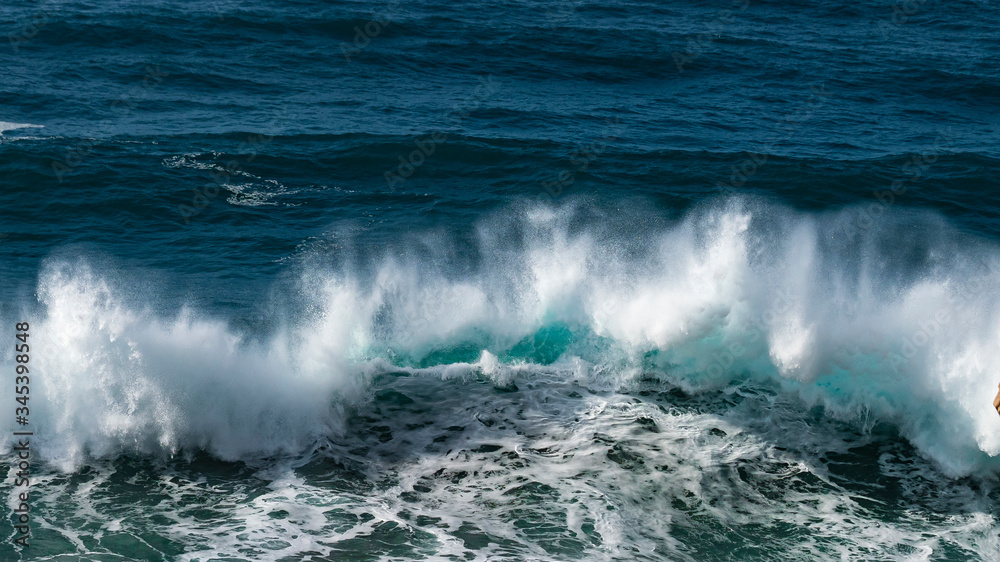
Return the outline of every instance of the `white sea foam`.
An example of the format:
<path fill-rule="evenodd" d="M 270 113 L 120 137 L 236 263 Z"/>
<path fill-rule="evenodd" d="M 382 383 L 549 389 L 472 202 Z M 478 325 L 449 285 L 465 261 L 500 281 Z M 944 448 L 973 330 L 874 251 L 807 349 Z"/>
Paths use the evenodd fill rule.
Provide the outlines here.
<path fill-rule="evenodd" d="M 372 267 L 306 267 L 300 289 L 310 315 L 290 321 L 263 343 L 247 341 L 218 319 L 188 308 L 167 317 L 124 304 L 129 288 L 114 285 L 111 272 L 98 272 L 83 262 L 51 261 L 40 276 L 38 293 L 44 312 L 32 321 L 33 408 L 43 455 L 72 468 L 87 458 L 127 450 L 175 452 L 203 448 L 226 459 L 302 449 L 319 437 L 342 432 L 340 406 L 362 399 L 371 376 L 432 361 L 445 362 L 439 376 L 487 375 L 503 386 L 515 380 L 534 356 L 509 353 L 548 326 L 563 325 L 573 336 L 566 345 L 540 342 L 564 361 L 580 361 L 593 387 L 619 388 L 642 376 L 656 376 L 694 392 L 718 389 L 744 378 L 777 383 L 806 408 L 819 404 L 838 419 L 889 422 L 950 475 L 996 470 L 1000 450 L 1000 420 L 990 404 L 997 385 L 1000 312 L 997 300 L 1000 248 L 963 234 L 931 215 L 898 216 L 859 229 L 854 211 L 818 216 L 739 201 L 695 211 L 676 223 L 654 225 L 647 211 L 581 222 L 579 209 L 535 207 L 484 222 L 477 233 L 483 258 L 472 273 L 457 274 L 447 267 L 448 244 L 421 236 Z M 453 350 L 471 346 L 479 351 L 472 358 Z M 2 387 L 0 400 L 13 400 L 10 388 Z"/>
<path fill-rule="evenodd" d="M 5 131 L 12 130 L 22 129 L 27 128 L 42 128 L 45 126 L 41 125 L 7 122 L 0 121 L 0 136 L 2 136 Z"/>
<path fill-rule="evenodd" d="M 754 536 L 752 559 L 772 559 L 786 554 L 813 559 L 922 560 L 960 547 L 969 558 L 994 559 L 998 553 L 989 482 L 980 489 L 961 481 L 950 482 L 901 443 L 880 444 L 879 467 L 849 467 L 864 477 L 847 483 L 831 474 L 835 462 L 876 463 L 869 454 L 850 454 L 851 449 L 879 443 L 877 438 L 847 431 L 832 419 L 804 419 L 795 398 L 763 392 L 748 381 L 727 386 L 728 398 L 696 400 L 675 407 L 670 396 L 592 391 L 586 364 L 569 360 L 545 367 L 521 365 L 517 390 L 499 393 L 483 379 L 441 378 L 448 366 L 408 370 L 411 376 L 385 377 L 373 385 L 396 396 L 361 409 L 353 430 L 295 458 L 249 460 L 247 467 L 228 465 L 225 478 L 212 474 L 213 464 L 171 462 L 157 466 L 98 460 L 99 469 L 58 482 L 44 481 L 44 506 L 76 506 L 73 528 L 95 529 L 107 525 L 93 498 L 114 506 L 121 533 L 167 537 L 185 546 L 184 560 L 240 557 L 251 551 L 266 559 L 300 558 L 309 553 L 348 559 L 363 554 L 385 560 L 424 555 L 473 559 L 567 559 L 571 552 L 589 560 L 653 559 L 702 560 Z M 153 507 L 120 501 L 138 489 L 160 499 Z M 364 434 L 374 429 L 383 434 L 378 440 Z M 56 528 L 65 536 L 78 531 Z"/>
<path fill-rule="evenodd" d="M 249 181 L 221 183 L 220 187 L 231 194 L 226 198 L 227 202 L 233 205 L 254 207 L 265 206 L 298 206 L 298 205 L 279 202 L 276 198 L 297 193 L 299 191 L 291 189 L 275 180 L 262 178 L 239 167 L 228 167 L 219 161 L 227 155 L 214 151 L 208 154 L 191 153 L 165 158 L 161 163 L 167 168 L 189 168 L 217 172 L 227 177 L 231 175 L 245 179 Z"/>

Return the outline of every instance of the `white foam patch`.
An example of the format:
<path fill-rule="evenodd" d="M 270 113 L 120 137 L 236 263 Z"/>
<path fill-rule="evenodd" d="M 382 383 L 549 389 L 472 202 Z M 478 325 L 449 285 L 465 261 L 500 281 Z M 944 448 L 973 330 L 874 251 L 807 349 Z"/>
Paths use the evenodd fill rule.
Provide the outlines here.
<path fill-rule="evenodd" d="M 291 204 L 277 202 L 275 198 L 286 195 L 297 193 L 297 190 L 292 190 L 274 180 L 261 180 L 263 181 L 237 184 L 226 183 L 221 186 L 232 194 L 226 200 L 231 204 L 241 206 L 257 207 L 262 206 L 298 206 Z"/>
<path fill-rule="evenodd" d="M 990 560 L 1000 554 L 992 513 L 996 484 L 949 481 L 907 447 L 849 432 L 829 418 L 805 419 L 795 399 L 743 381 L 698 400 L 655 392 L 621 393 L 591 389 L 593 372 L 582 372 L 579 361 L 521 367 L 515 379 L 519 389 L 500 393 L 481 376 L 493 360 L 485 356 L 462 377 L 445 376 L 449 365 L 408 370 L 372 383 L 382 397 L 359 409 L 353 430 L 295 458 L 249 460 L 249 465 L 170 461 L 156 466 L 148 460 L 97 461 L 95 470 L 73 475 L 47 474 L 37 485 L 45 491 L 31 508 L 55 532 L 98 553 L 122 543 L 114 535 L 166 537 L 184 549 L 178 559 L 327 557 L 392 559 L 426 557 L 619 560 L 629 558 L 701 560 L 740 543 L 763 557 L 803 556 L 821 559 L 933 559 L 949 553 Z M 864 463 L 847 471 L 869 477 L 845 482 L 836 464 Z M 885 447 L 877 457 L 851 450 L 872 445 Z M 156 498 L 149 506 L 128 498 Z"/>
<path fill-rule="evenodd" d="M 267 206 L 299 206 L 295 204 L 286 203 L 276 200 L 281 197 L 298 193 L 298 190 L 291 189 L 276 180 L 263 178 L 245 170 L 240 166 L 230 166 L 222 159 L 229 158 L 231 162 L 233 156 L 214 151 L 210 153 L 189 153 L 163 158 L 162 165 L 169 168 L 189 168 L 221 173 L 227 176 L 234 176 L 248 180 L 241 182 L 227 182 L 220 184 L 220 188 L 229 192 L 227 202 L 233 205 L 254 207 Z M 239 164 L 245 161 L 246 157 L 240 156 L 234 161 Z"/>
<path fill-rule="evenodd" d="M 0 137 L 5 131 L 22 129 L 29 128 L 42 128 L 45 126 L 40 125 L 21 123 L 6 122 L 0 121 Z"/>

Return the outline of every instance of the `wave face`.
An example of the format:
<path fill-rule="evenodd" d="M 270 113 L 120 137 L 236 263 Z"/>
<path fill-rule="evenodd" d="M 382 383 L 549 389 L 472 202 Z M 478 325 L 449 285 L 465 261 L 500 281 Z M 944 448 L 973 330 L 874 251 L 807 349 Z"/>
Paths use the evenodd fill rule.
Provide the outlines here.
<path fill-rule="evenodd" d="M 32 314 L 33 407 L 43 456 L 70 470 L 87 460 L 132 452 L 168 454 L 206 450 L 225 460 L 307 450 L 322 438 L 345 434 L 344 407 L 366 403 L 372 381 L 391 372 L 440 377 L 486 377 L 500 387 L 518 383 L 520 373 L 572 371 L 596 388 L 620 389 L 651 379 L 696 395 L 747 382 L 775 385 L 781 395 L 869 431 L 880 421 L 891 425 L 950 476 L 996 470 L 1000 447 L 999 421 L 989 401 L 996 389 L 996 347 L 1000 333 L 996 295 L 1000 253 L 995 245 L 963 234 L 933 214 L 897 213 L 872 220 L 855 210 L 811 215 L 750 200 L 735 199 L 704 206 L 675 221 L 660 220 L 652 210 L 601 209 L 581 204 L 561 208 L 535 205 L 509 209 L 480 222 L 469 241 L 429 232 L 398 243 L 380 259 L 351 260 L 324 250 L 308 251 L 296 266 L 296 315 L 272 307 L 273 328 L 261 337 L 242 333 L 225 320 L 187 306 L 172 314 L 142 304 L 149 294 L 80 259 L 51 259 L 38 276 L 38 311 Z M 13 400 L 12 389 L 4 387 L 0 399 Z"/>

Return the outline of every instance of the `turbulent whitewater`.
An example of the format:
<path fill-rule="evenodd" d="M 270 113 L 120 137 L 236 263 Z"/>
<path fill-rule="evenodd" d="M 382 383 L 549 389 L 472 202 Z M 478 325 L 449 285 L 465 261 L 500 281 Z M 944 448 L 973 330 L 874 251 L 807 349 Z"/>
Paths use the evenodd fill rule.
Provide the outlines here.
<path fill-rule="evenodd" d="M 859 230 L 857 211 L 813 215 L 746 200 L 721 200 L 671 222 L 647 214 L 580 207 L 521 206 L 482 221 L 469 241 L 428 232 L 363 263 L 350 259 L 350 237 L 342 237 L 337 252 L 313 250 L 289 266 L 295 278 L 294 316 L 280 313 L 267 334 L 245 335 L 223 319 L 188 306 L 172 312 L 150 308 L 147 295 L 85 260 L 52 259 L 38 275 L 38 306 L 26 308 L 33 334 L 37 439 L 53 470 L 44 483 L 71 494 L 74 470 L 97 465 L 93 486 L 135 462 L 162 464 L 167 473 L 191 471 L 190 464 L 241 461 L 270 475 L 267 493 L 253 500 L 286 512 L 287 522 L 268 522 L 256 508 L 244 515 L 266 529 L 289 524 L 318 552 L 337 550 L 319 537 L 339 525 L 351 536 L 390 527 L 416 544 L 436 543 L 457 554 L 476 540 L 492 546 L 487 551 L 542 555 L 549 547 L 616 557 L 631 552 L 684 554 L 684 536 L 766 515 L 811 529 L 814 552 L 863 556 L 863 545 L 841 542 L 857 532 L 880 544 L 886 532 L 868 511 L 883 503 L 881 485 L 842 482 L 838 467 L 874 461 L 856 450 L 877 447 L 881 473 L 924 471 L 994 480 L 1000 446 L 999 420 L 991 406 L 1000 325 L 995 300 L 999 247 L 962 233 L 930 214 L 893 215 Z M 949 531 L 964 548 L 981 551 L 985 523 L 974 518 Z M 201 494 L 216 485 L 182 477 L 147 483 L 175 501 L 186 485 Z M 366 491 L 351 499 L 322 497 L 331 480 L 357 480 Z M 928 548 L 928 539 L 900 524 L 889 528 L 902 550 Z M 929 493 L 945 504 L 954 485 L 943 479 Z M 220 482 L 223 496 L 249 493 Z M 413 523 L 422 517 L 437 520 L 430 530 Z M 351 520 L 334 524 L 328 508 Z M 652 508 L 659 514 L 654 524 L 641 515 Z M 186 523 L 170 533 L 194 532 Z M 157 506 L 176 516 L 181 507 Z M 482 516 L 508 522 L 498 528 Z"/>
<path fill-rule="evenodd" d="M 1000 560 L 1000 417 L 990 404 L 1000 382 L 1000 128 L 1000 7 L 990 2 L 532 0 L 524 2 L 197 0 L 2 1 L 0 9 L 0 457 L 3 467 L 0 560 L 218 561 L 601 560 L 613 561 Z M 30 430 L 30 548 L 17 544 L 22 440 L 14 431 Z M 30 383 L 17 382 L 16 364 L 29 369 Z"/>
<path fill-rule="evenodd" d="M 176 453 L 184 449 L 206 449 L 225 458 L 300 450 L 333 430 L 342 431 L 341 406 L 362 400 L 373 378 L 394 372 L 424 377 L 485 377 L 501 387 L 515 382 L 518 372 L 571 371 L 589 384 L 618 389 L 652 378 L 690 392 L 712 391 L 745 381 L 770 385 L 843 421 L 892 422 L 924 454 L 955 475 L 993 469 L 1000 450 L 999 420 L 986 397 L 993 391 L 1000 323 L 996 307 L 998 247 L 966 238 L 931 215 L 894 218 L 866 231 L 848 231 L 851 212 L 815 217 L 735 201 L 698 211 L 673 225 L 624 234 L 619 227 L 628 219 L 641 224 L 644 217 L 574 217 L 574 210 L 538 206 L 482 223 L 470 252 L 480 255 L 476 269 L 456 274 L 447 240 L 429 235 L 367 266 L 320 266 L 316 255 L 302 267 L 299 291 L 307 313 L 281 323 L 272 335 L 250 342 L 220 319 L 187 307 L 168 315 L 140 307 L 141 299 L 84 260 L 48 262 L 39 277 L 35 349 L 44 388 L 38 409 L 46 418 L 46 455 L 73 468 L 87 451 L 98 457 L 127 451 Z"/>

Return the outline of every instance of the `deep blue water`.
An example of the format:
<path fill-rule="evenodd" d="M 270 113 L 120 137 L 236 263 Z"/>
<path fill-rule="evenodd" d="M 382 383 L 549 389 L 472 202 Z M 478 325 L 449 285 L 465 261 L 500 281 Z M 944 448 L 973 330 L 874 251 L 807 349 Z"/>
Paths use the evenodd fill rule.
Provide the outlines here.
<path fill-rule="evenodd" d="M 10 516 L 0 520 L 0 559 L 176 560 L 575 559 L 633 560 L 1000 559 L 1000 419 L 990 404 L 1000 378 L 1000 190 L 1000 7 L 995 2 L 629 1 L 404 2 L 3 0 L 0 15 L 0 312 L 7 383 L 1 386 L 4 464 L 13 463 L 15 322 L 31 325 L 32 543 L 21 551 Z M 1 486 L 12 510 L 17 491 L 13 469 Z"/>

